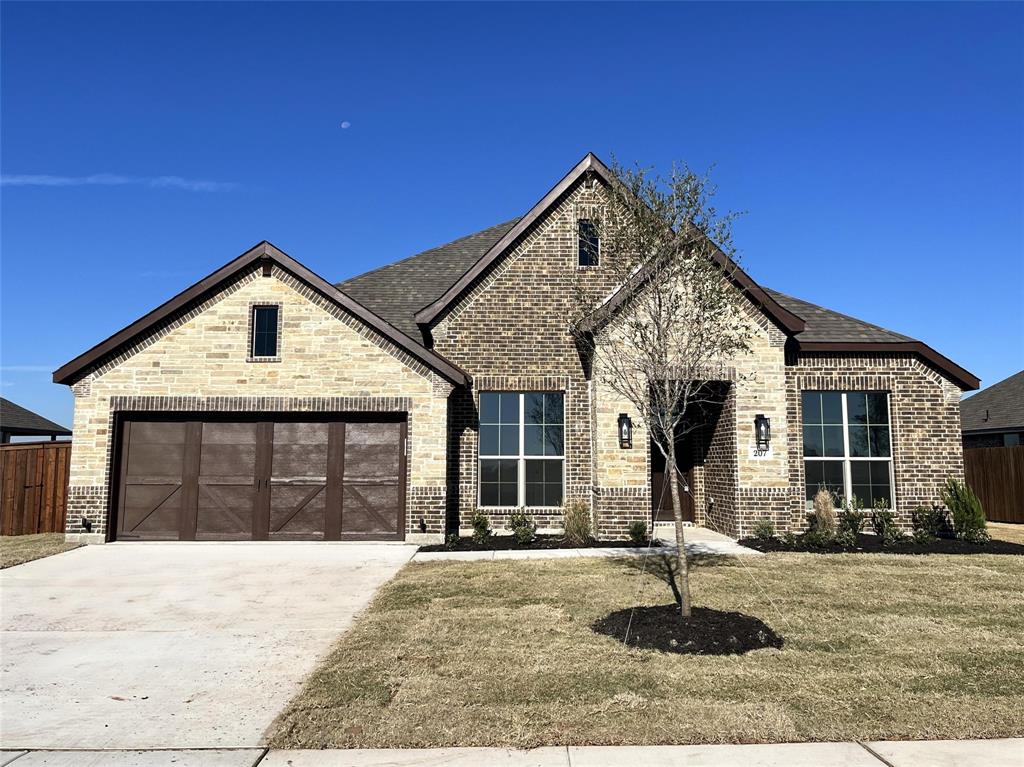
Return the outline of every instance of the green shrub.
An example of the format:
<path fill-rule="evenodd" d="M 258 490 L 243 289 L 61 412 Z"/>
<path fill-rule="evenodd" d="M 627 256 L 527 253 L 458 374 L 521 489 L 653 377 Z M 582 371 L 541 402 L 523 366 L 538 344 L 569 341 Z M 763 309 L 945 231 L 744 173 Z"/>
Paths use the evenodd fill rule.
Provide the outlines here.
<path fill-rule="evenodd" d="M 510 516 L 509 524 L 513 536 L 518 543 L 522 545 L 528 544 L 534 540 L 536 536 L 537 525 L 525 512 L 517 511 Z"/>
<path fill-rule="evenodd" d="M 485 545 L 493 534 L 489 518 L 486 514 L 478 510 L 473 515 L 471 519 L 471 525 L 473 529 L 472 539 L 477 545 Z"/>
<path fill-rule="evenodd" d="M 794 533 L 788 530 L 781 538 L 782 543 L 787 549 L 794 550 L 798 548 L 799 540 L 798 536 Z"/>
<path fill-rule="evenodd" d="M 754 523 L 753 530 L 753 536 L 759 540 L 764 541 L 770 541 L 776 537 L 776 530 L 773 519 L 769 517 L 764 517 L 759 519 Z"/>
<path fill-rule="evenodd" d="M 949 523 L 947 510 L 938 506 L 929 507 L 920 506 L 912 511 L 912 523 L 915 542 L 926 542 L 949 534 L 951 530 Z"/>
<path fill-rule="evenodd" d="M 865 522 L 865 515 L 860 506 L 859 500 L 855 499 L 854 500 L 845 502 L 842 509 L 837 516 L 837 526 L 838 530 L 837 535 L 841 535 L 848 539 L 852 537 L 854 540 L 863 530 Z"/>
<path fill-rule="evenodd" d="M 573 546 L 584 546 L 592 541 L 592 534 L 591 513 L 585 501 L 578 499 L 566 501 L 563 507 L 563 524 L 565 537 Z"/>
<path fill-rule="evenodd" d="M 875 503 L 871 513 L 871 522 L 875 533 L 880 540 L 883 546 L 890 546 L 900 542 L 905 538 L 905 534 L 897 525 L 894 512 L 889 508 L 886 501 L 879 499 Z"/>
<path fill-rule="evenodd" d="M 450 550 L 457 548 L 460 540 L 460 536 L 456 533 L 453 533 L 446 536 L 445 547 Z"/>
<path fill-rule="evenodd" d="M 974 543 L 986 543 L 989 539 L 984 512 L 979 499 L 969 486 L 955 478 L 948 478 L 942 493 L 942 499 L 951 512 L 954 533 L 959 538 Z"/>
<path fill-rule="evenodd" d="M 628 533 L 630 538 L 633 543 L 639 546 L 648 542 L 647 524 L 643 521 L 635 520 L 628 525 Z"/>
<path fill-rule="evenodd" d="M 857 534 L 848 529 L 842 529 L 837 532 L 834 541 L 840 548 L 848 550 L 856 548 L 858 540 L 857 538 Z"/>

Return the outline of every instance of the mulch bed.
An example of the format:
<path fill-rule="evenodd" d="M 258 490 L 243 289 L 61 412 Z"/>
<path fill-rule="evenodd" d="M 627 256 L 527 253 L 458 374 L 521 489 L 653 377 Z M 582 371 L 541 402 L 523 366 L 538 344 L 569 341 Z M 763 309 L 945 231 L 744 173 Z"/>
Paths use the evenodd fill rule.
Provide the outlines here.
<path fill-rule="evenodd" d="M 678 605 L 674 603 L 666 605 L 639 607 L 617 611 L 599 620 L 592 626 L 592 630 L 622 642 L 625 637 L 627 646 L 683 654 L 708 655 L 739 655 L 750 651 L 767 648 L 781 649 L 785 641 L 762 621 L 756 617 L 737 612 L 698 607 L 693 608 L 691 618 L 681 618 Z"/>
<path fill-rule="evenodd" d="M 420 547 L 421 552 L 468 551 L 540 550 L 551 549 L 604 548 L 647 548 L 647 543 L 639 545 L 630 540 L 595 540 L 581 546 L 573 544 L 560 535 L 547 534 L 538 536 L 529 544 L 520 544 L 512 535 L 495 535 L 490 537 L 486 543 L 478 544 L 470 537 L 460 537 L 457 542 L 424 546 Z M 661 542 L 656 540 L 651 545 L 653 549 L 661 546 Z"/>
<path fill-rule="evenodd" d="M 861 534 L 857 538 L 857 545 L 853 548 L 843 548 L 833 544 L 823 547 L 812 547 L 799 540 L 792 546 L 777 538 L 765 541 L 757 538 L 748 538 L 738 541 L 741 545 L 763 552 L 795 552 L 829 554 L 848 553 L 884 553 L 917 555 L 928 554 L 985 554 L 1024 555 L 1024 545 L 1000 540 L 992 540 L 984 544 L 975 544 L 963 540 L 947 538 L 939 538 L 928 543 L 919 544 L 910 539 L 891 546 L 884 546 L 878 536 Z"/>

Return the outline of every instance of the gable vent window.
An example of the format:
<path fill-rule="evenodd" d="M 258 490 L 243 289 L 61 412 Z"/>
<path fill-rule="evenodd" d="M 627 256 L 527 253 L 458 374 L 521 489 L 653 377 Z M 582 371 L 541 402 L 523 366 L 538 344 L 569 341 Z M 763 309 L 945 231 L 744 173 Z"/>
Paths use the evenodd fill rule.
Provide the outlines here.
<path fill-rule="evenodd" d="M 252 322 L 251 355 L 253 359 L 277 358 L 279 350 L 279 321 L 280 311 L 278 306 L 274 305 L 254 306 L 252 312 Z"/>
<path fill-rule="evenodd" d="M 578 224 L 578 264 L 582 267 L 598 266 L 600 255 L 600 240 L 595 222 L 588 219 L 579 219 Z"/>

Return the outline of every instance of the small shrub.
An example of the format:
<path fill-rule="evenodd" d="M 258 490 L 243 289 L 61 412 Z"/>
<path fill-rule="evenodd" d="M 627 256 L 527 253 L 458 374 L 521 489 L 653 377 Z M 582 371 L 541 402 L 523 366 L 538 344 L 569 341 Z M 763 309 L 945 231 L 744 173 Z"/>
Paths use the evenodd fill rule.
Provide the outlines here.
<path fill-rule="evenodd" d="M 865 520 L 865 515 L 860 506 L 859 500 L 855 499 L 854 500 L 845 502 L 842 509 L 837 516 L 837 536 L 843 536 L 847 539 L 851 538 L 855 541 L 857 536 L 863 531 Z"/>
<path fill-rule="evenodd" d="M 446 549 L 451 550 L 457 548 L 460 540 L 460 536 L 456 533 L 451 533 L 446 538 L 445 545 Z"/>
<path fill-rule="evenodd" d="M 911 537 L 913 542 L 917 545 L 927 545 L 937 540 L 936 536 L 922 529 L 914 529 Z"/>
<path fill-rule="evenodd" d="M 769 517 L 764 517 L 759 519 L 754 523 L 753 530 L 754 537 L 762 541 L 770 541 L 776 537 L 776 529 L 773 520 Z"/>
<path fill-rule="evenodd" d="M 576 546 L 583 546 L 592 541 L 592 529 L 590 509 L 582 499 L 567 501 L 563 508 L 563 523 L 565 538 L 572 544 Z"/>
<path fill-rule="evenodd" d="M 813 526 L 800 536 L 799 541 L 803 547 L 814 549 L 826 548 L 834 542 L 835 538 L 834 533 L 827 533 Z"/>
<path fill-rule="evenodd" d="M 924 541 L 930 541 L 940 537 L 947 536 L 951 531 L 949 523 L 947 510 L 937 505 L 930 508 L 922 506 L 918 507 L 912 511 L 912 522 L 915 540 Z"/>
<path fill-rule="evenodd" d="M 788 530 L 782 537 L 781 540 L 786 549 L 794 550 L 798 547 L 799 539 L 796 534 Z"/>
<path fill-rule="evenodd" d="M 521 545 L 525 545 L 535 540 L 537 525 L 525 512 L 517 511 L 511 515 L 509 522 L 513 537 Z"/>
<path fill-rule="evenodd" d="M 813 503 L 814 508 L 811 520 L 811 532 L 816 533 L 818 537 L 829 540 L 834 537 L 836 530 L 836 517 L 834 507 L 834 498 L 831 492 L 825 488 L 820 488 L 816 494 Z"/>
<path fill-rule="evenodd" d="M 629 524 L 628 531 L 630 539 L 635 545 L 642 545 L 648 542 L 647 524 L 644 521 L 636 520 Z"/>
<path fill-rule="evenodd" d="M 989 539 L 984 512 L 979 499 L 969 486 L 955 478 L 948 478 L 942 493 L 942 500 L 951 512 L 954 533 L 959 538 L 974 543 L 986 543 Z"/>
<path fill-rule="evenodd" d="M 857 544 L 857 534 L 848 529 L 840 529 L 835 536 L 835 542 L 840 548 L 848 550 L 856 548 Z"/>
<path fill-rule="evenodd" d="M 875 502 L 871 514 L 871 520 L 874 531 L 884 546 L 890 546 L 900 542 L 906 537 L 897 525 L 894 512 L 889 508 L 886 501 L 880 499 Z"/>
<path fill-rule="evenodd" d="M 490 521 L 488 516 L 482 512 L 476 510 L 471 519 L 471 525 L 473 529 L 472 540 L 479 545 L 485 545 L 493 534 L 491 527 Z"/>

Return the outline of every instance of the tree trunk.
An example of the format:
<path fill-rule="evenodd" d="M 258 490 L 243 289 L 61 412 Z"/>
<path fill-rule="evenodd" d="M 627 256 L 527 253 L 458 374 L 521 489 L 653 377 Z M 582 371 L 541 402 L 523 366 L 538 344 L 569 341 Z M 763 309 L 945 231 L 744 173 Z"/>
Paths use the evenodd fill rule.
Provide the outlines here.
<path fill-rule="evenodd" d="M 677 552 L 677 566 L 679 577 L 680 611 L 682 617 L 687 618 L 691 616 L 691 602 L 688 575 L 688 568 L 685 550 L 685 543 L 683 518 L 679 484 L 680 474 L 678 470 L 676 452 L 677 448 L 674 436 L 669 439 L 669 477 L 675 525 Z"/>

